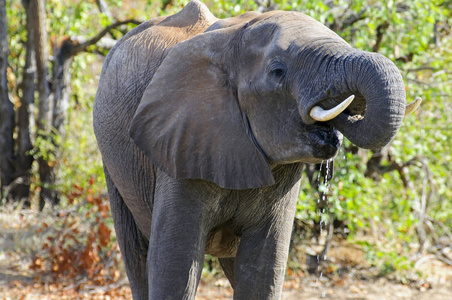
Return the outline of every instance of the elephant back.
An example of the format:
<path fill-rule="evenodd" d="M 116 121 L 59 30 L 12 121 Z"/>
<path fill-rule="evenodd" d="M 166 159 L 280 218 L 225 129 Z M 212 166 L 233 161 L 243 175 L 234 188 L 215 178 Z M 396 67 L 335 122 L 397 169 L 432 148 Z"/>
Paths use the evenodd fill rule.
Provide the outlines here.
<path fill-rule="evenodd" d="M 196 0 L 191 2 L 180 12 L 172 16 L 155 18 L 138 26 L 123 37 L 108 54 L 104 63 L 95 100 L 94 115 L 95 126 L 98 121 L 107 121 L 112 118 L 118 118 L 123 122 L 130 121 L 140 101 L 145 88 L 152 79 L 155 72 L 173 46 L 198 34 L 203 32 L 217 20 L 210 12 L 206 6 Z"/>

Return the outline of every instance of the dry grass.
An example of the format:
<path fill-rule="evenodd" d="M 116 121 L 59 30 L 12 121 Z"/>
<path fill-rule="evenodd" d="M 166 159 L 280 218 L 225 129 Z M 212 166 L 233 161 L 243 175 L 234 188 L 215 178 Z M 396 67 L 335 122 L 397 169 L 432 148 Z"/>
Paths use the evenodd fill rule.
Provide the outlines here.
<path fill-rule="evenodd" d="M 286 278 L 282 299 L 435 299 L 440 300 L 449 299 L 452 292 L 452 267 L 430 256 L 425 256 L 418 261 L 417 268 L 425 274 L 425 279 L 405 285 L 390 281 L 384 278 L 375 278 L 369 270 L 364 251 L 357 246 L 344 241 L 333 243 L 327 257 L 331 264 L 329 273 L 322 276 L 310 276 L 301 271 L 294 272 Z M 9 206 L 0 207 L 0 299 L 131 299 L 131 294 L 126 279 L 122 277 L 115 282 L 102 285 L 93 285 L 87 278 L 79 277 L 72 281 L 64 280 L 56 280 L 51 276 L 43 276 L 30 269 L 34 256 L 42 250 L 43 241 L 39 239 L 38 231 L 44 221 L 51 228 L 58 218 L 54 212 L 49 210 L 42 213 L 26 210 L 22 210 Z M 232 299 L 233 291 L 226 279 L 218 276 L 205 275 L 200 283 L 196 300 L 227 299 Z M 346 266 L 348 271 L 339 273 L 336 271 Z M 59 228 L 48 229 L 57 232 Z"/>

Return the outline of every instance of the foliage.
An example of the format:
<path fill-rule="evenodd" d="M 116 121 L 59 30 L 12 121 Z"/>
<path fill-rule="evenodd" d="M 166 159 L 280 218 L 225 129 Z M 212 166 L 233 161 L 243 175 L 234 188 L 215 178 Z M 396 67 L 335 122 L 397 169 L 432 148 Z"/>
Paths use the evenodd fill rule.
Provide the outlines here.
<path fill-rule="evenodd" d="M 70 210 L 58 212 L 59 218 L 53 220 L 54 224 L 48 224 L 45 219 L 37 230 L 36 234 L 43 243 L 39 252 L 35 254 L 29 269 L 36 271 L 37 275 L 50 275 L 55 279 L 64 279 L 79 280 L 86 277 L 94 284 L 104 284 L 116 281 L 121 277 L 118 269 L 119 255 L 117 244 L 111 230 L 111 219 L 109 205 L 105 198 L 93 190 L 94 178 L 90 178 L 87 183 L 88 187 L 84 188 L 79 185 L 74 185 L 72 192 L 67 197 L 71 206 Z"/>
<path fill-rule="evenodd" d="M 66 200 L 64 195 L 71 191 L 74 182 L 79 182 L 84 188 L 86 185 L 86 178 L 95 178 L 94 189 L 105 193 L 105 181 L 101 159 L 94 136 L 92 125 L 92 111 L 96 89 L 96 77 L 100 72 L 100 66 L 96 61 L 95 55 L 88 53 L 76 56 L 71 67 L 71 73 L 77 75 L 72 78 L 72 100 L 70 104 L 68 116 L 68 122 L 66 126 L 67 132 L 67 138 L 64 140 L 61 152 L 62 161 L 60 162 L 61 166 L 59 172 L 59 187 L 63 193 L 62 201 Z"/>

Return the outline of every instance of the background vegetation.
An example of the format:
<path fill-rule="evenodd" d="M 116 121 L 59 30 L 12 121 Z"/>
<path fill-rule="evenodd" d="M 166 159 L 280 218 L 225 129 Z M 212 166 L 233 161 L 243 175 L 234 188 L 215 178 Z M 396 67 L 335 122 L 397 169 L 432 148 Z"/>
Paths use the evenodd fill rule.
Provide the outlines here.
<path fill-rule="evenodd" d="M 294 237 L 294 245 L 289 272 L 323 270 L 319 259 L 313 265 L 299 257 L 305 252 L 320 259 L 332 245 L 335 231 L 365 252 L 368 264 L 380 275 L 392 274 L 403 281 L 422 276 L 415 267 L 421 256 L 428 253 L 447 263 L 452 263 L 446 249 L 452 242 L 452 171 L 452 35 L 451 30 L 452 0 L 379 1 L 369 0 L 206 0 L 206 4 L 217 17 L 224 18 L 252 10 L 264 11 L 276 9 L 301 11 L 324 23 L 356 48 L 379 52 L 393 60 L 400 69 L 405 80 L 408 102 L 419 96 L 424 100 L 421 107 L 412 115 L 406 118 L 398 136 L 388 147 L 375 152 L 358 149 L 346 141 L 334 163 L 334 176 L 326 183 L 318 170 L 330 166 L 309 166 L 301 186 Z M 69 1 L 47 0 L 1 0 L 0 14 L 6 7 L 6 23 L 0 23 L 0 32 L 7 32 L 7 43 L 1 43 L 3 56 L 8 48 L 7 60 L 0 58 L 2 86 L 0 120 L 2 153 L 11 153 L 9 157 L 0 157 L 2 203 L 18 203 L 34 210 L 53 210 L 58 217 L 50 221 L 36 214 L 39 221 L 35 231 L 42 244 L 31 246 L 31 267 L 37 272 L 62 276 L 83 276 L 95 281 L 116 280 L 120 277 L 115 271 L 118 261 L 112 224 L 108 214 L 108 202 L 101 161 L 92 129 L 92 108 L 102 62 L 112 45 L 137 24 L 150 18 L 176 13 L 186 4 L 186 0 L 139 1 L 123 0 L 73 0 Z M 62 124 L 54 121 L 43 126 L 45 117 L 43 103 L 47 99 L 54 101 L 47 105 L 63 117 Z M 35 11 L 29 6 L 45 5 L 42 32 L 31 25 Z M 44 42 L 29 45 L 33 37 L 44 37 Z M 42 165 L 51 169 L 52 176 L 47 177 Z M 39 58 L 44 49 L 47 55 Z M 54 88 L 60 86 L 61 94 Z M 9 138 L 9 148 L 4 150 Z M 18 186 L 26 187 L 19 192 Z M 43 195 L 42 190 L 51 191 Z"/>

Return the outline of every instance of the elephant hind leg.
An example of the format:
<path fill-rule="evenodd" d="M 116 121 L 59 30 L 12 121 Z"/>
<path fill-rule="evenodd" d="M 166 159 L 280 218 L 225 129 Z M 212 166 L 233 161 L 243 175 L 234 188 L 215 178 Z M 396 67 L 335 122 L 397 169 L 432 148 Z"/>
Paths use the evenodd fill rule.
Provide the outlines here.
<path fill-rule="evenodd" d="M 106 168 L 104 168 L 112 215 L 116 234 L 120 249 L 125 265 L 127 275 L 130 283 L 130 287 L 132 291 L 133 299 L 148 299 L 148 287 L 146 269 L 146 264 L 149 242 L 143 235 L 139 229 L 130 211 L 124 202 L 122 197 L 112 180 Z"/>
<path fill-rule="evenodd" d="M 233 289 L 234 287 L 234 277 L 235 261 L 235 257 L 230 257 L 232 258 L 219 258 L 219 262 L 222 268 L 232 287 Z"/>

